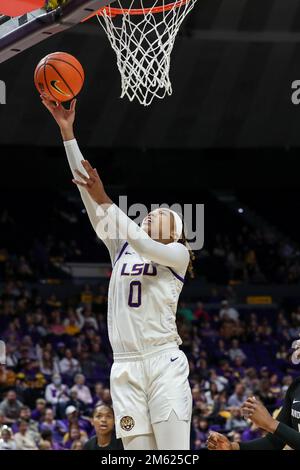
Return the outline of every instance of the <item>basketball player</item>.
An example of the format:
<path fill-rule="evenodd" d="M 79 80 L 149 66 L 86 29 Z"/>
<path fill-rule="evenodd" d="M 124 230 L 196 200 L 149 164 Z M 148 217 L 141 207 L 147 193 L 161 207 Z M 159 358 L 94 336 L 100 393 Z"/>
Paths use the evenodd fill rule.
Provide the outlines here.
<path fill-rule="evenodd" d="M 210 433 L 207 444 L 209 450 L 281 450 L 287 445 L 294 450 L 300 450 L 300 377 L 298 377 L 290 386 L 286 393 L 284 403 L 276 419 L 271 416 L 266 408 L 254 397 L 249 397 L 243 405 L 241 409 L 243 416 L 247 419 L 249 419 L 259 427 L 268 432 L 266 436 L 262 438 L 247 442 L 239 443 L 232 443 L 224 435 L 214 432 Z M 300 364 L 300 340 L 296 340 L 292 346 L 294 350 L 292 358 L 294 364 Z"/>
<path fill-rule="evenodd" d="M 60 128 L 68 160 L 73 176 L 73 181 L 78 187 L 93 228 L 106 245 L 109 251 L 113 267 L 108 296 L 108 324 L 109 336 L 114 355 L 114 362 L 111 372 L 111 392 L 116 420 L 116 437 L 121 437 L 125 450 L 189 449 L 190 441 L 190 425 L 192 406 L 191 392 L 188 380 L 189 370 L 187 358 L 178 347 L 182 342 L 178 334 L 175 321 L 177 304 L 187 270 L 191 265 L 191 256 L 186 245 L 182 221 L 177 213 L 166 209 L 158 209 L 148 214 L 140 227 L 123 213 L 108 197 L 98 174 L 83 157 L 74 136 L 73 129 L 76 101 L 72 101 L 69 110 L 42 97 L 42 102 L 53 116 Z"/>

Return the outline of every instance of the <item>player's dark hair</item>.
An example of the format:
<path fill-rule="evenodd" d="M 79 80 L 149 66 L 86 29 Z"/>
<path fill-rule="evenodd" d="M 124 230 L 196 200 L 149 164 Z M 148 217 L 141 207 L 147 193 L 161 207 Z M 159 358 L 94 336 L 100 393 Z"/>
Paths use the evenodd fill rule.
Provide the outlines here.
<path fill-rule="evenodd" d="M 180 240 L 177 241 L 187 247 L 188 251 L 189 251 L 190 259 L 188 267 L 188 273 L 190 277 L 190 278 L 194 279 L 195 277 L 195 275 L 193 267 L 193 261 L 195 260 L 195 256 L 193 251 L 189 245 L 184 231 L 183 229 L 182 234 Z"/>
<path fill-rule="evenodd" d="M 94 408 L 92 414 L 92 416 L 93 418 L 98 408 L 103 407 L 104 407 L 110 410 L 113 414 L 114 416 L 114 413 L 113 408 L 109 405 L 105 405 L 107 404 L 99 403 L 101 404 L 97 404 Z"/>

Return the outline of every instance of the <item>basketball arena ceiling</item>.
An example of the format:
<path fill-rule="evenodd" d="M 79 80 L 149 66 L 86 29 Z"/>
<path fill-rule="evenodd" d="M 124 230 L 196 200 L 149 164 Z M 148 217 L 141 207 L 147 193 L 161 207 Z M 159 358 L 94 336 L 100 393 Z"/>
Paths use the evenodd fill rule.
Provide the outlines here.
<path fill-rule="evenodd" d="M 0 107 L 0 144 L 59 145 L 59 136 L 52 121 L 40 104 L 32 79 L 35 65 L 46 54 L 55 51 L 67 51 L 77 56 L 84 66 L 87 78 L 84 89 L 79 98 L 77 125 L 78 134 L 82 143 L 89 146 L 114 147 L 163 148 L 252 147 L 294 147 L 300 145 L 300 105 L 294 105 L 291 100 L 293 81 L 300 80 L 300 0 L 198 0 L 198 4 L 182 29 L 173 52 L 171 74 L 173 85 L 173 95 L 146 108 L 119 98 L 120 92 L 120 80 L 115 57 L 107 39 L 101 31 L 95 19 L 43 42 L 7 62 L 0 65 L 0 79 L 5 81 L 7 86 L 7 104 Z"/>

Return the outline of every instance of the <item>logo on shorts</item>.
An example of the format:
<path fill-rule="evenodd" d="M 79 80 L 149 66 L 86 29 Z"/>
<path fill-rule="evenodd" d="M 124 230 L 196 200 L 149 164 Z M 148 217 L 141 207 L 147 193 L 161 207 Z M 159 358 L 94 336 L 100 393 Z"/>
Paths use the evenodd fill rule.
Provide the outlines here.
<path fill-rule="evenodd" d="M 121 428 L 125 431 L 131 431 L 135 425 L 135 422 L 133 418 L 129 416 L 125 416 L 121 418 L 120 423 Z"/>

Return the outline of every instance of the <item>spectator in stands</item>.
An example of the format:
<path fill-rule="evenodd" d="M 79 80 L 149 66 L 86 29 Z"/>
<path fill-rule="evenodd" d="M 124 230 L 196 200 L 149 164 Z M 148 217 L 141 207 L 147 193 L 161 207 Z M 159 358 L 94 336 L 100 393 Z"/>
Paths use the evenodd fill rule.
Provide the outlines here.
<path fill-rule="evenodd" d="M 210 318 L 209 314 L 205 311 L 204 306 L 202 302 L 197 302 L 196 311 L 195 309 L 194 315 L 194 319 L 202 321 L 202 320 L 209 321 L 210 319 Z"/>
<path fill-rule="evenodd" d="M 209 391 L 206 391 L 205 393 L 206 403 L 209 405 L 213 406 L 214 404 L 215 399 L 218 394 L 219 393 L 217 384 L 215 382 L 211 382 Z"/>
<path fill-rule="evenodd" d="M 59 365 L 61 373 L 61 374 L 66 376 L 71 379 L 75 376 L 74 375 L 81 372 L 81 368 L 79 362 L 75 357 L 74 359 L 71 349 L 66 349 L 65 356 L 64 358 L 60 360 Z"/>
<path fill-rule="evenodd" d="M 88 441 L 88 437 L 87 432 L 81 429 L 80 428 L 78 424 L 74 423 L 71 423 L 69 427 L 69 431 L 65 434 L 63 440 L 63 444 L 64 448 L 68 449 L 72 449 L 71 448 L 75 441 L 80 441 L 83 445 Z"/>
<path fill-rule="evenodd" d="M 34 437 L 28 427 L 28 423 L 24 420 L 21 420 L 19 424 L 19 428 L 18 432 L 14 435 L 15 443 L 16 441 L 17 450 L 37 450 L 37 446 Z"/>
<path fill-rule="evenodd" d="M 97 405 L 93 412 L 93 417 L 92 422 L 96 435 L 86 442 L 84 446 L 84 450 L 99 450 L 103 449 L 108 450 L 122 450 L 123 447 L 121 439 L 116 439 L 114 428 L 115 424 L 114 414 L 113 410 L 110 406 L 104 405 Z"/>
<path fill-rule="evenodd" d="M 219 314 L 220 319 L 225 320 L 225 319 L 235 321 L 235 322 L 238 321 L 239 317 L 239 315 L 238 311 L 234 308 L 229 306 L 229 302 L 227 300 L 223 300 L 221 304 L 221 308 Z"/>
<path fill-rule="evenodd" d="M 81 315 L 82 320 L 84 324 L 84 327 L 91 327 L 96 331 L 100 330 L 96 319 L 95 316 L 92 311 L 92 307 L 91 304 L 87 304 L 84 309 L 83 307 L 79 308 L 76 312 Z"/>
<path fill-rule="evenodd" d="M 103 391 L 102 398 L 103 404 L 110 406 L 112 405 L 112 400 L 110 390 L 109 388 L 105 388 Z"/>
<path fill-rule="evenodd" d="M 238 357 L 244 360 L 246 359 L 246 356 L 243 351 L 240 347 L 239 340 L 237 339 L 233 339 L 231 343 L 231 347 L 229 350 L 229 356 L 231 360 L 232 361 L 236 361 L 234 360 Z"/>
<path fill-rule="evenodd" d="M 242 431 L 248 428 L 248 424 L 241 414 L 240 408 L 232 408 L 231 410 L 231 414 L 230 418 L 226 421 L 225 430 L 228 431 Z"/>
<path fill-rule="evenodd" d="M 209 373 L 209 377 L 210 383 L 215 383 L 217 387 L 217 391 L 220 392 L 222 392 L 228 384 L 228 379 L 225 377 L 216 373 L 216 370 L 212 369 Z"/>
<path fill-rule="evenodd" d="M 238 383 L 235 387 L 235 392 L 229 397 L 228 404 L 230 407 L 239 408 L 241 407 L 244 402 L 247 398 L 247 396 L 245 393 L 245 387 L 242 383 Z"/>
<path fill-rule="evenodd" d="M 44 350 L 42 353 L 42 356 L 39 362 L 40 372 L 46 376 L 50 377 L 54 374 L 58 374 L 59 372 L 59 366 L 56 358 L 48 351 Z"/>
<path fill-rule="evenodd" d="M 63 448 L 58 442 L 54 440 L 54 437 L 52 432 L 50 429 L 46 429 L 41 432 L 41 439 L 39 442 L 39 449 L 42 450 L 62 450 Z"/>
<path fill-rule="evenodd" d="M 39 425 L 39 429 L 40 433 L 44 432 L 45 431 L 50 431 L 54 434 L 58 431 L 58 427 L 56 419 L 54 417 L 54 413 L 52 408 L 47 408 L 45 412 L 44 416 L 41 420 Z"/>
<path fill-rule="evenodd" d="M 31 411 L 29 407 L 27 406 L 22 406 L 20 410 L 20 413 L 19 418 L 12 426 L 12 430 L 15 434 L 18 431 L 20 422 L 22 421 L 26 421 L 28 425 L 28 429 L 32 434 L 33 437 L 34 435 L 34 439 L 37 440 L 38 434 L 38 423 L 32 419 L 31 418 Z"/>
<path fill-rule="evenodd" d="M 84 324 L 84 320 L 82 316 L 79 311 L 75 312 L 74 311 L 73 309 L 69 308 L 67 313 L 67 317 L 64 321 L 63 323 L 65 328 L 65 333 L 71 336 L 75 335 L 79 333 Z"/>
<path fill-rule="evenodd" d="M 80 416 L 78 411 L 75 407 L 71 405 L 66 408 L 65 412 L 66 418 L 58 421 L 58 425 L 61 431 L 65 434 L 69 431 L 70 427 L 72 424 L 76 424 L 79 428 L 89 434 L 91 430 L 91 426 L 89 421 L 88 420 L 81 417 Z"/>
<path fill-rule="evenodd" d="M 98 405 L 103 404 L 103 393 L 104 387 L 102 383 L 101 382 L 97 382 L 95 385 L 94 389 L 93 400 L 93 404 L 94 406 Z"/>
<path fill-rule="evenodd" d="M 249 441 L 262 437 L 264 432 L 253 423 L 252 422 L 250 428 L 248 427 L 243 431 L 241 439 L 243 441 Z"/>
<path fill-rule="evenodd" d="M 34 410 L 33 410 L 30 417 L 36 421 L 40 421 L 44 415 L 45 414 L 46 406 L 46 400 L 42 398 L 38 398 L 36 401 L 36 406 Z"/>
<path fill-rule="evenodd" d="M 83 450 L 84 448 L 84 446 L 82 442 L 80 441 L 82 440 L 78 440 L 74 441 L 71 447 L 71 450 Z"/>
<path fill-rule="evenodd" d="M 75 385 L 71 388 L 71 392 L 76 390 L 78 400 L 82 401 L 85 405 L 91 405 L 93 401 L 91 393 L 89 388 L 85 384 L 85 376 L 82 374 L 77 374 L 75 377 L 74 381 Z"/>
<path fill-rule="evenodd" d="M 60 336 L 64 334 L 65 332 L 65 326 L 63 325 L 60 311 L 57 309 L 56 309 L 51 312 L 51 318 L 50 322 L 49 332 L 56 336 Z"/>
<path fill-rule="evenodd" d="M 101 344 L 96 342 L 97 343 L 92 343 L 92 347 L 91 348 L 92 350 L 91 355 L 91 359 L 97 366 L 102 368 L 104 369 L 108 367 L 108 361 L 107 357 L 101 350 Z"/>
<path fill-rule="evenodd" d="M 19 417 L 20 413 L 20 411 L 23 405 L 17 398 L 16 392 L 13 390 L 11 390 L 7 392 L 6 397 L 0 404 L 0 411 L 4 413 L 5 418 L 4 419 L 5 424 L 11 424 L 15 422 L 16 422 Z"/>
<path fill-rule="evenodd" d="M 9 368 L 16 368 L 18 364 L 18 356 L 16 352 L 16 346 L 13 345 L 9 343 L 7 343 L 6 346 L 6 366 Z"/>
<path fill-rule="evenodd" d="M 13 434 L 10 428 L 6 425 L 5 425 L 1 427 L 0 436 L 0 450 L 17 450 L 17 446 L 13 436 Z"/>
<path fill-rule="evenodd" d="M 69 399 L 69 392 L 68 387 L 64 384 L 62 382 L 61 376 L 58 374 L 54 374 L 52 378 L 52 383 L 48 384 L 46 388 L 45 394 L 45 398 L 48 403 L 55 407 L 58 413 L 61 414 L 63 409 L 65 408 L 66 404 Z"/>
<path fill-rule="evenodd" d="M 51 443 L 47 440 L 45 440 L 41 439 L 38 445 L 38 449 L 41 450 L 45 451 L 46 449 L 46 451 L 53 450 L 51 446 Z M 56 449 L 59 450 L 61 449 Z"/>

